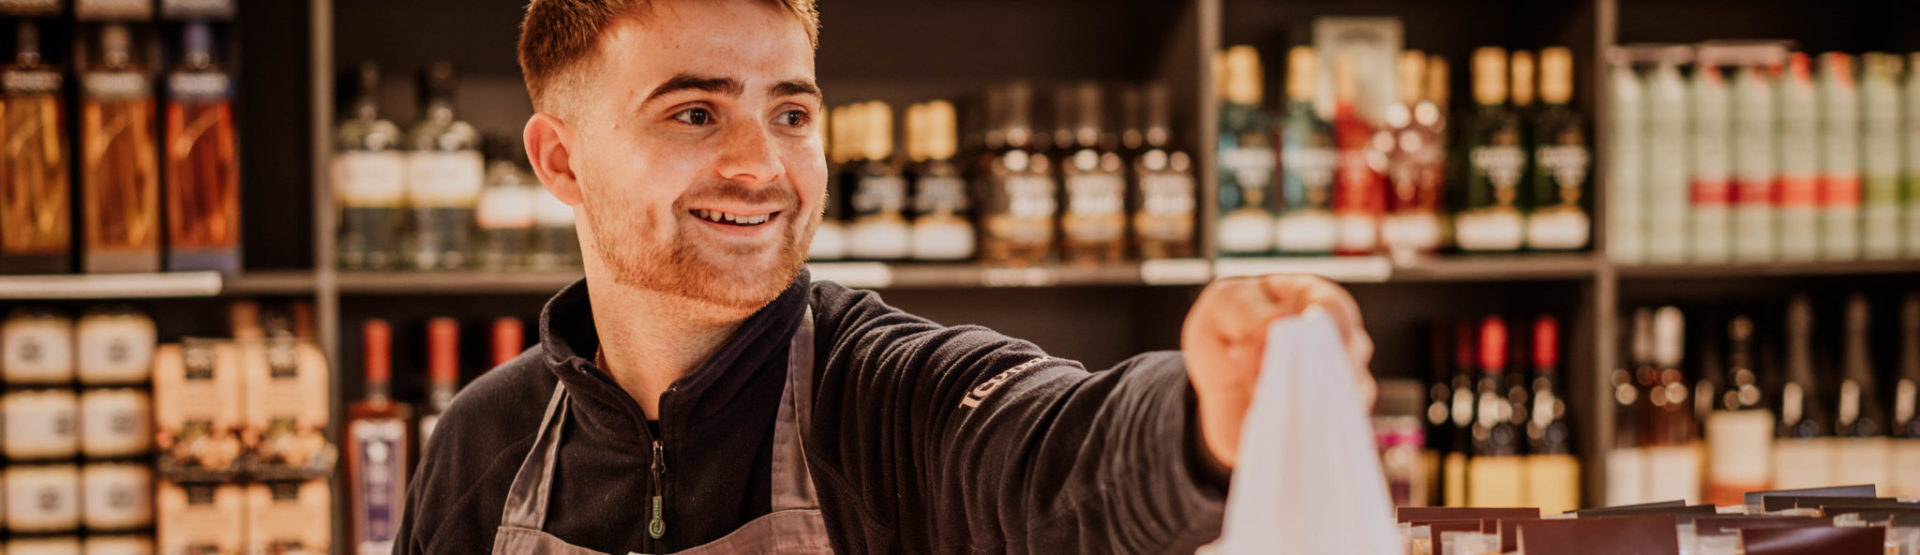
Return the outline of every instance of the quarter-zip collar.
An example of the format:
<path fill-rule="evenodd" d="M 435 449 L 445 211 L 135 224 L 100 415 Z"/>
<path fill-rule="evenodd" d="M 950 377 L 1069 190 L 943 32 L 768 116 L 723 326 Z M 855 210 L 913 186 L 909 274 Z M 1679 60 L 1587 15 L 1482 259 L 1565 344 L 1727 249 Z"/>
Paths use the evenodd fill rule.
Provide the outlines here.
<path fill-rule="evenodd" d="M 727 410 L 752 382 L 763 378 L 781 379 L 789 343 L 803 313 L 811 278 L 804 269 L 778 297 L 746 319 L 712 356 L 669 386 L 660 403 L 661 440 L 675 441 L 674 428 L 709 420 Z M 600 343 L 594 322 L 587 280 L 581 279 L 566 287 L 545 305 L 540 320 L 541 342 L 547 355 L 546 365 L 575 398 L 572 406 L 582 434 L 607 434 L 616 441 L 636 449 L 651 449 L 652 436 L 641 407 L 594 359 Z"/>

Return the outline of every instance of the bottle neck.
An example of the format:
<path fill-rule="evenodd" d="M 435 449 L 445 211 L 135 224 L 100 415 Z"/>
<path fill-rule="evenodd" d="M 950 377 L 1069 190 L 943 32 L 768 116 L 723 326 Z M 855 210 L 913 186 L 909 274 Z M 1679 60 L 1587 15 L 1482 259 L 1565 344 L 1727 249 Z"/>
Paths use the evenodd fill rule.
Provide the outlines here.
<path fill-rule="evenodd" d="M 450 123 L 455 120 L 454 107 L 451 98 L 444 96 L 437 96 L 430 99 L 427 104 L 425 113 L 428 120 L 441 124 Z"/>

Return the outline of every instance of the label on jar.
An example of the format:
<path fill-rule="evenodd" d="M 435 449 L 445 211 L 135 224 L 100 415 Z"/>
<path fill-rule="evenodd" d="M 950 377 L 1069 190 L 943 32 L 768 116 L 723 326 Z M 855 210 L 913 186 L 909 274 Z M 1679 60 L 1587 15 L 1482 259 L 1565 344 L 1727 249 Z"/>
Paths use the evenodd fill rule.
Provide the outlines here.
<path fill-rule="evenodd" d="M 152 475 L 146 466 L 129 464 L 87 466 L 82 470 L 83 520 L 89 530 L 109 530 L 143 528 L 153 523 Z"/>
<path fill-rule="evenodd" d="M 366 541 L 357 548 L 362 552 L 386 552 L 391 550 L 401 516 L 402 502 L 401 489 L 405 483 L 405 451 L 406 423 L 395 420 L 364 420 L 353 423 L 349 432 L 350 440 L 356 444 L 359 460 L 353 462 L 360 468 L 359 481 L 352 486 L 358 489 L 353 516 L 359 520 L 357 529 L 365 531 Z"/>
<path fill-rule="evenodd" d="M 63 318 L 39 317 L 9 319 L 0 332 L 0 367 L 9 383 L 56 383 L 71 380 L 73 375 L 73 338 L 71 322 Z"/>
<path fill-rule="evenodd" d="M 137 455 L 148 451 L 151 439 L 150 402 L 146 393 L 135 390 L 106 390 L 85 392 L 80 399 L 80 414 L 81 428 L 80 441 L 82 452 L 89 456 L 106 457 Z"/>
<path fill-rule="evenodd" d="M 15 466 L 7 470 L 5 488 L 7 525 L 9 529 L 18 532 L 50 532 L 70 530 L 78 527 L 80 514 L 78 495 L 78 472 L 73 466 Z"/>
<path fill-rule="evenodd" d="M 73 394 L 67 391 L 33 391 L 9 393 L 0 402 L 4 407 L 4 451 L 8 457 L 22 459 L 71 457 L 77 449 L 76 400 Z"/>
<path fill-rule="evenodd" d="M 332 165 L 332 177 L 335 196 L 342 207 L 397 207 L 404 204 L 407 192 L 407 155 L 397 151 L 345 151 L 337 154 Z"/>
<path fill-rule="evenodd" d="M 407 201 L 414 207 L 443 207 L 466 208 L 475 206 L 484 182 L 484 159 L 478 151 L 464 150 L 460 151 L 415 151 L 408 157 L 406 181 Z"/>
<path fill-rule="evenodd" d="M 90 384 L 143 382 L 149 378 L 156 344 L 156 330 L 151 319 L 140 315 L 96 315 L 82 318 L 78 326 L 78 371 L 81 382 Z"/>

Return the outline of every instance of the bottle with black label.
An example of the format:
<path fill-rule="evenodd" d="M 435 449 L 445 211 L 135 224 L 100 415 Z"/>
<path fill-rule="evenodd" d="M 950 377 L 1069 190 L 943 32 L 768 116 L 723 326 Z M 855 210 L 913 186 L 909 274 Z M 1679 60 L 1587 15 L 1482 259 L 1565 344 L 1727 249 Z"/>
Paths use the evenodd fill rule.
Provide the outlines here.
<path fill-rule="evenodd" d="M 1286 82 L 1287 104 L 1281 131 L 1281 150 L 1280 209 L 1273 240 L 1282 254 L 1307 255 L 1331 254 L 1337 245 L 1338 227 L 1333 211 L 1335 175 L 1338 160 L 1333 125 L 1316 114 L 1314 106 L 1315 79 L 1318 69 L 1318 58 L 1311 47 L 1300 46 L 1289 50 Z"/>
<path fill-rule="evenodd" d="M 1848 298 L 1845 313 L 1846 322 L 1841 380 L 1838 384 L 1830 482 L 1838 484 L 1874 484 L 1884 487 L 1889 483 L 1887 423 L 1885 411 L 1878 396 L 1870 344 L 1871 330 L 1871 314 L 1867 298 L 1857 294 Z"/>
<path fill-rule="evenodd" d="M 1468 178 L 1463 184 L 1462 205 L 1455 217 L 1455 240 L 1460 249 L 1467 251 L 1513 251 L 1523 246 L 1524 218 L 1519 197 L 1519 186 L 1525 170 L 1526 160 L 1518 118 L 1507 105 L 1507 54 L 1498 47 L 1485 47 L 1476 51 L 1473 60 L 1473 93 L 1478 106 L 1465 131 Z"/>
<path fill-rule="evenodd" d="M 971 218 L 971 199 L 961 167 L 955 160 L 958 145 L 956 112 L 952 104 L 943 99 L 910 107 L 907 124 L 910 156 L 913 160 L 913 219 L 910 251 L 912 259 L 934 261 L 958 261 L 972 258 L 975 252 L 975 230 Z"/>
<path fill-rule="evenodd" d="M 1832 485 L 1829 428 L 1830 416 L 1819 389 L 1813 359 L 1813 321 L 1811 303 L 1806 297 L 1796 297 L 1789 302 L 1786 318 L 1786 381 L 1779 396 L 1780 408 L 1772 454 L 1770 486 L 1776 489 L 1793 489 Z"/>
<path fill-rule="evenodd" d="M 860 105 L 862 112 L 860 124 L 864 126 L 859 147 L 859 155 L 853 169 L 853 189 L 850 197 L 853 219 L 848 238 L 850 258 L 872 260 L 900 260 L 908 257 L 911 239 L 905 213 L 907 200 L 906 181 L 893 158 L 893 120 L 891 108 L 883 102 L 871 101 Z"/>
<path fill-rule="evenodd" d="M 95 66 L 82 75 L 83 87 L 81 141 L 84 155 L 81 167 L 85 245 L 83 263 L 86 272 L 151 272 L 160 270 L 160 169 L 157 158 L 155 107 L 150 76 L 134 61 L 132 32 L 125 24 L 113 23 L 99 27 L 100 50 Z"/>
<path fill-rule="evenodd" d="M 1135 183 L 1132 223 L 1138 252 L 1143 259 L 1194 257 L 1196 250 L 1193 239 L 1196 196 L 1194 169 L 1189 154 L 1171 147 L 1172 107 L 1167 85 L 1155 82 L 1137 94 L 1141 95 L 1142 147 L 1132 157 L 1132 175 Z"/>
<path fill-rule="evenodd" d="M 997 88 L 997 102 L 990 101 L 989 115 L 995 123 L 985 135 L 987 150 L 975 175 L 981 206 L 982 260 L 988 264 L 1006 266 L 1029 266 L 1045 263 L 1053 247 L 1055 222 L 1058 211 L 1058 187 L 1053 169 L 1054 160 L 1035 147 L 1032 121 L 1033 89 L 1030 83 L 1016 82 Z"/>
<path fill-rule="evenodd" d="M 21 21 L 17 35 L 18 48 L 13 63 L 0 70 L 0 103 L 5 112 L 0 122 L 0 167 L 0 269 L 0 273 L 63 273 L 71 271 L 68 255 L 72 246 L 71 223 L 71 197 L 67 165 L 68 147 L 64 115 L 61 69 L 43 62 L 38 26 L 31 20 Z"/>
<path fill-rule="evenodd" d="M 1061 224 L 1063 258 L 1071 264 L 1108 264 L 1118 262 L 1125 251 L 1127 232 L 1125 163 L 1114 149 L 1114 138 L 1104 126 L 1102 92 L 1096 83 L 1086 82 L 1072 86 L 1067 93 L 1072 102 L 1055 108 L 1070 115 L 1071 142 L 1060 146 L 1060 175 L 1065 201 Z"/>
<path fill-rule="evenodd" d="M 1543 104 L 1533 115 L 1534 172 L 1531 177 L 1532 208 L 1527 219 L 1527 247 L 1534 250 L 1579 250 L 1587 247 L 1590 235 L 1590 221 L 1587 194 L 1591 156 L 1581 115 L 1571 108 L 1573 64 L 1571 52 L 1562 46 L 1542 50 L 1540 56 L 1540 98 Z"/>
<path fill-rule="evenodd" d="M 399 126 L 379 115 L 380 72 L 377 65 L 365 63 L 358 68 L 356 94 L 346 118 L 335 129 L 335 152 L 330 171 L 335 202 L 339 205 L 337 249 L 339 267 L 343 270 L 389 270 L 398 267 L 400 237 L 406 221 L 407 163 L 403 136 Z"/>
<path fill-rule="evenodd" d="M 1271 119 L 1262 106 L 1262 71 L 1258 54 L 1252 46 L 1234 46 L 1219 56 L 1221 107 L 1217 154 L 1220 212 L 1218 242 L 1220 253 L 1230 256 L 1264 255 L 1273 248 L 1274 216 L 1275 147 Z"/>
<path fill-rule="evenodd" d="M 224 69 L 214 62 L 214 33 L 207 22 L 195 21 L 185 26 L 182 64 L 167 76 L 166 152 L 167 264 L 168 271 L 216 271 L 236 275 L 240 270 L 240 194 L 238 146 L 231 105 L 231 79 Z"/>

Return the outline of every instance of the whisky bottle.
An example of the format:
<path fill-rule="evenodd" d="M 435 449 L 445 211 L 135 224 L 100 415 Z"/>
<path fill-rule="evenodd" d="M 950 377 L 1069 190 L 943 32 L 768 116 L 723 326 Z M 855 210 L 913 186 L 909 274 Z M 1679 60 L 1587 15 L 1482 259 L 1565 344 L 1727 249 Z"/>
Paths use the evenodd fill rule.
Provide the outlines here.
<path fill-rule="evenodd" d="M 1605 501 L 1606 505 L 1622 505 L 1646 502 L 1647 462 L 1645 452 L 1647 417 L 1645 398 L 1653 392 L 1641 386 L 1638 377 L 1643 368 L 1650 368 L 1653 348 L 1652 309 L 1640 308 L 1632 312 L 1631 326 L 1622 336 L 1627 337 L 1630 347 L 1621 367 L 1612 370 L 1609 375 L 1614 411 L 1612 446 L 1606 458 L 1607 486 Z"/>
<path fill-rule="evenodd" d="M 1612 130 L 1608 145 L 1607 188 L 1607 228 L 1606 252 L 1612 261 L 1624 263 L 1636 263 L 1645 260 L 1647 237 L 1645 228 L 1648 223 L 1646 205 L 1648 197 L 1646 174 L 1646 106 L 1642 81 L 1631 65 L 1623 60 L 1611 60 L 1607 88 L 1609 94 Z M 1617 498 L 1608 497 L 1607 504 L 1621 504 Z"/>
<path fill-rule="evenodd" d="M 1014 82 L 998 89 L 997 107 L 989 105 L 996 123 L 985 137 L 987 150 L 975 174 L 979 191 L 983 261 L 991 265 L 1024 266 L 1040 264 L 1046 260 L 1053 246 L 1055 220 L 1058 210 L 1057 189 L 1051 157 L 1035 148 L 1031 114 L 1033 90 L 1027 82 Z"/>
<path fill-rule="evenodd" d="M 912 243 L 905 210 L 908 199 L 907 182 L 893 156 L 893 120 L 891 108 L 883 102 L 873 101 L 862 104 L 863 115 L 859 123 L 865 126 L 858 148 L 860 154 L 854 164 L 851 196 L 852 222 L 848 237 L 849 254 L 851 258 L 870 260 L 901 260 L 908 257 Z"/>
<path fill-rule="evenodd" d="M 1583 119 L 1570 105 L 1573 88 L 1573 60 L 1569 49 L 1562 47 L 1551 47 L 1541 51 L 1539 59 L 1541 107 L 1533 115 L 1533 144 L 1532 201 L 1527 223 L 1527 248 L 1535 250 L 1578 250 L 1587 248 L 1591 234 L 1591 222 L 1588 191 L 1592 160 Z"/>
<path fill-rule="evenodd" d="M 409 130 L 407 139 L 411 149 L 407 165 L 407 203 L 411 212 L 412 238 L 405 242 L 412 268 L 418 270 L 449 270 L 466 268 L 470 263 L 471 239 L 475 208 L 484 184 L 484 163 L 478 131 L 470 124 L 457 118 L 454 105 L 457 82 L 451 62 L 440 61 L 430 64 L 421 75 L 422 119 Z"/>
<path fill-rule="evenodd" d="M 1507 105 L 1507 56 L 1502 49 L 1485 46 L 1475 52 L 1473 60 L 1473 93 L 1478 106 L 1466 129 L 1467 179 L 1464 185 L 1461 210 L 1455 217 L 1455 238 L 1458 248 L 1467 251 L 1513 251 L 1521 247 L 1524 237 L 1524 215 L 1521 210 L 1519 184 L 1523 176 L 1526 160 L 1518 118 Z"/>
<path fill-rule="evenodd" d="M 1909 293 L 1903 300 L 1901 308 L 1901 344 L 1899 350 L 1899 374 L 1895 385 L 1891 434 L 1894 438 L 1890 463 L 1892 469 L 1907 469 L 1920 468 L 1920 293 Z M 1920 474 L 1908 471 L 1892 473 L 1889 494 L 1903 498 L 1920 498 Z"/>
<path fill-rule="evenodd" d="M 1855 294 L 1848 298 L 1845 311 L 1846 326 L 1841 379 L 1838 386 L 1831 455 L 1831 482 L 1839 484 L 1875 484 L 1883 488 L 1889 484 L 1889 444 L 1886 436 L 1888 422 L 1878 394 L 1870 347 L 1871 327 L 1871 314 L 1867 299 L 1864 295 Z"/>
<path fill-rule="evenodd" d="M 459 325 L 456 319 L 442 317 L 429 320 L 427 333 L 428 398 L 418 421 L 420 442 L 423 452 L 440 418 L 450 405 L 459 385 L 460 377 L 459 358 Z"/>
<path fill-rule="evenodd" d="M 1131 172 L 1134 182 L 1134 208 L 1132 223 L 1138 254 L 1147 259 L 1194 257 L 1196 250 L 1194 242 L 1196 195 L 1194 171 L 1190 155 L 1171 146 L 1172 110 L 1168 89 L 1164 83 L 1153 83 L 1140 90 L 1140 112 L 1142 149 L 1131 157 Z"/>
<path fill-rule="evenodd" d="M 1694 68 L 1689 93 L 1693 118 L 1689 146 L 1692 159 L 1690 188 L 1691 194 L 1689 232 L 1689 261 L 1712 263 L 1726 262 L 1731 255 L 1729 206 L 1733 199 L 1730 184 L 1731 162 L 1728 151 L 1731 144 L 1731 95 L 1717 61 L 1703 56 Z"/>
<path fill-rule="evenodd" d="M 1334 130 L 1331 124 L 1319 117 L 1314 108 L 1315 79 L 1318 71 L 1318 59 L 1313 48 L 1301 46 L 1289 50 L 1286 82 L 1287 104 L 1280 131 L 1281 173 L 1279 196 L 1279 215 L 1274 230 L 1275 245 L 1281 253 L 1299 255 L 1331 254 L 1337 246 L 1338 225 L 1333 213 L 1335 175 L 1338 162 Z"/>
<path fill-rule="evenodd" d="M 1646 448 L 1647 470 L 1647 491 L 1651 499 L 1677 499 L 1698 500 L 1700 495 L 1700 464 L 1697 425 L 1691 400 L 1691 385 L 1682 369 L 1685 351 L 1683 313 L 1677 308 L 1668 305 L 1655 311 L 1653 325 L 1653 355 L 1657 377 L 1647 391 L 1652 413 L 1649 419 L 1648 437 L 1650 445 Z"/>
<path fill-rule="evenodd" d="M 65 273 L 71 271 L 68 255 L 72 245 L 70 213 L 71 200 L 67 163 L 68 145 L 63 110 L 62 71 L 42 61 L 38 26 L 31 21 L 21 21 L 17 35 L 18 47 L 13 63 L 0 70 L 0 146 L 0 211 L 0 273 Z"/>
<path fill-rule="evenodd" d="M 1803 53 L 1791 53 L 1778 85 L 1778 143 L 1779 176 L 1776 194 L 1778 253 L 1780 260 L 1805 262 L 1818 258 L 1820 247 L 1820 135 L 1821 130 L 1819 94 L 1813 82 L 1808 57 Z"/>
<path fill-rule="evenodd" d="M 183 64 L 169 75 L 166 131 L 168 247 L 167 269 L 171 271 L 212 270 L 234 275 L 240 271 L 240 236 L 239 174 L 236 137 L 230 102 L 230 78 L 213 60 L 213 33 L 206 22 L 195 21 L 185 27 Z"/>
<path fill-rule="evenodd" d="M 1063 259 L 1071 263 L 1089 265 L 1117 263 L 1124 253 L 1128 234 L 1125 202 L 1127 192 L 1125 166 L 1121 157 L 1113 148 L 1115 140 L 1103 124 L 1102 91 L 1096 83 L 1078 83 L 1065 91 L 1070 102 L 1055 109 L 1069 116 L 1071 135 L 1063 148 L 1058 148 L 1060 176 L 1065 202 L 1060 218 Z"/>
<path fill-rule="evenodd" d="M 967 260 L 975 254 L 975 230 L 971 218 L 971 198 L 961 167 L 956 161 L 958 143 L 957 116 L 952 103 L 942 100 L 919 105 L 917 111 L 909 110 L 908 135 L 910 143 L 918 143 L 918 148 L 910 147 L 915 164 L 913 174 L 913 212 L 911 252 L 914 260 L 943 261 Z"/>
<path fill-rule="evenodd" d="M 1402 94 L 1399 102 L 1390 106 L 1386 114 L 1386 122 L 1391 131 L 1393 148 L 1388 157 L 1388 212 L 1382 225 L 1381 239 L 1384 247 L 1398 259 L 1431 253 L 1439 249 L 1444 233 L 1441 211 L 1445 172 L 1444 116 L 1439 99 L 1444 99 L 1446 83 L 1444 62 L 1435 56 L 1435 64 L 1430 64 L 1426 56 L 1418 51 L 1406 51 L 1400 55 L 1398 66 Z"/>
<path fill-rule="evenodd" d="M 1265 254 L 1273 248 L 1275 221 L 1273 211 L 1276 154 L 1271 120 L 1262 107 L 1262 71 L 1257 51 L 1251 46 L 1242 45 L 1231 48 L 1218 57 L 1221 99 L 1220 128 L 1217 150 L 1218 184 L 1221 219 L 1218 223 L 1218 243 L 1221 254 L 1229 256 L 1248 256 Z"/>
<path fill-rule="evenodd" d="M 392 330 L 385 320 L 369 320 L 363 326 L 365 361 L 365 398 L 350 405 L 345 429 L 347 453 L 346 469 L 352 514 L 351 552 L 364 555 L 392 552 L 401 519 L 408 480 L 410 435 L 408 407 L 393 400 L 389 394 Z"/>
<path fill-rule="evenodd" d="M 520 167 L 518 149 L 508 140 L 493 140 L 489 142 L 491 156 L 486 169 L 485 183 L 476 206 L 474 225 L 479 234 L 478 266 L 493 271 L 517 270 L 526 267 L 532 250 L 532 237 L 536 210 L 535 195 L 545 194 L 534 177 Z"/>
<path fill-rule="evenodd" d="M 334 201 L 339 206 L 337 248 L 339 268 L 350 271 L 391 270 L 398 266 L 402 230 L 406 221 L 407 161 L 400 127 L 379 116 L 378 106 L 380 73 L 376 64 L 364 63 L 356 70 L 357 90 L 348 116 L 335 129 L 335 152 L 331 167 Z"/>
<path fill-rule="evenodd" d="M 1741 262 L 1766 262 L 1776 259 L 1778 243 L 1774 202 L 1775 182 L 1778 177 L 1777 142 L 1776 127 L 1778 120 L 1773 68 L 1748 63 L 1737 70 L 1733 85 L 1733 210 L 1732 259 Z"/>
<path fill-rule="evenodd" d="M 1674 49 L 1663 53 L 1652 71 L 1645 79 L 1643 97 L 1646 102 L 1645 153 L 1646 261 L 1660 263 L 1685 262 L 1689 245 L 1686 239 L 1689 217 L 1689 196 L 1690 158 L 1688 154 L 1690 110 L 1687 86 L 1679 67 L 1690 60 L 1690 50 Z"/>
<path fill-rule="evenodd" d="M 1334 139 L 1336 147 L 1335 184 L 1333 190 L 1333 209 L 1336 225 L 1335 253 L 1345 255 L 1360 255 L 1372 253 L 1379 245 L 1379 227 L 1386 208 L 1386 193 L 1382 174 L 1385 168 L 1385 153 L 1375 147 L 1376 127 L 1362 117 L 1356 105 L 1358 93 L 1352 57 L 1344 54 L 1334 59 L 1335 104 Z"/>
<path fill-rule="evenodd" d="M 1831 485 L 1829 429 L 1830 417 L 1818 387 L 1812 353 L 1813 331 L 1812 310 L 1809 302 L 1803 295 L 1790 300 L 1786 316 L 1786 361 L 1787 379 L 1779 396 L 1779 418 L 1776 424 L 1771 464 L 1771 487 L 1778 489 L 1793 489 Z"/>
<path fill-rule="evenodd" d="M 1483 507 L 1507 507 L 1522 506 L 1526 501 L 1524 459 L 1520 456 L 1524 445 L 1523 431 L 1513 422 L 1514 406 L 1510 401 L 1507 374 L 1507 329 L 1503 319 L 1490 315 L 1482 321 L 1479 331 L 1478 363 L 1480 376 L 1475 392 L 1474 418 L 1472 425 L 1472 458 L 1467 466 L 1468 505 Z"/>
<path fill-rule="evenodd" d="M 155 139 L 155 106 L 147 73 L 133 62 L 130 30 L 123 24 L 113 23 L 100 27 L 101 53 L 97 64 L 83 75 L 81 142 L 83 151 L 82 178 L 85 248 L 82 268 L 88 272 L 151 272 L 160 270 L 159 180 L 160 176 Z"/>
<path fill-rule="evenodd" d="M 1861 172 L 1863 186 L 1860 213 L 1861 247 L 1862 257 L 1870 259 L 1893 259 L 1901 256 L 1900 231 L 1900 130 L 1902 105 L 1896 80 L 1902 70 L 1902 59 L 1886 52 L 1863 54 L 1864 73 L 1860 82 L 1861 122 Z"/>
<path fill-rule="evenodd" d="M 1560 380 L 1560 337 L 1558 320 L 1549 315 L 1541 315 L 1534 321 L 1532 361 L 1534 368 L 1525 428 L 1527 436 L 1527 505 L 1541 508 L 1542 512 L 1556 514 L 1580 507 L 1580 461 L 1573 454 L 1573 430 L 1568 420 L 1567 409 Z"/>
<path fill-rule="evenodd" d="M 1743 492 L 1769 490 L 1768 454 L 1772 451 L 1773 415 L 1765 404 L 1756 366 L 1754 324 L 1750 317 L 1741 314 L 1728 323 L 1729 351 L 1717 398 L 1705 422 L 1708 468 L 1705 478 L 1704 502 L 1718 505 L 1738 505 L 1743 503 Z"/>
<path fill-rule="evenodd" d="M 848 245 L 843 218 L 848 176 L 843 173 L 849 169 L 855 145 L 849 142 L 849 131 L 856 131 L 859 127 L 850 115 L 854 106 L 833 107 L 826 116 L 819 119 L 828 162 L 828 176 L 822 218 L 809 245 L 808 259 L 816 261 L 840 260 L 847 256 Z"/>
<path fill-rule="evenodd" d="M 1851 55 L 1829 51 L 1820 57 L 1819 97 L 1820 147 L 1819 184 L 1820 260 L 1852 260 L 1860 257 L 1861 162 L 1859 145 L 1861 124 L 1860 98 Z"/>

